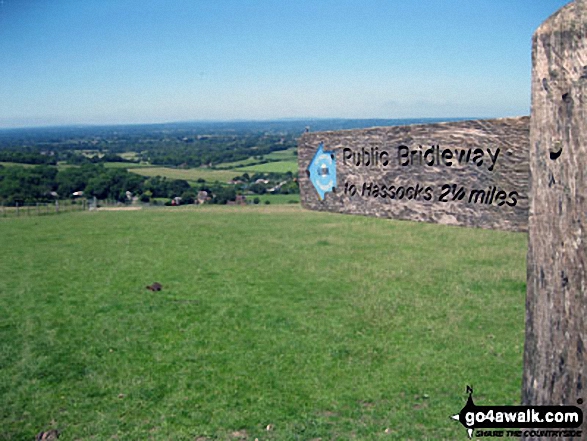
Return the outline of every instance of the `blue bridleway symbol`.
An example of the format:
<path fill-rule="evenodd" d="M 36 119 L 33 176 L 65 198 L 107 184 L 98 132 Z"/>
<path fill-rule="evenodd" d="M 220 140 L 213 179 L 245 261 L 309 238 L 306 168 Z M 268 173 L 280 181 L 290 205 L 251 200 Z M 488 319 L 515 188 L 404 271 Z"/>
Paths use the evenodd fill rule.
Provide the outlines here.
<path fill-rule="evenodd" d="M 312 183 L 316 189 L 321 200 L 324 200 L 325 194 L 334 190 L 336 186 L 336 163 L 335 154 L 332 152 L 327 152 L 323 150 L 323 143 L 320 143 L 319 147 L 308 168 L 309 176 Z"/>

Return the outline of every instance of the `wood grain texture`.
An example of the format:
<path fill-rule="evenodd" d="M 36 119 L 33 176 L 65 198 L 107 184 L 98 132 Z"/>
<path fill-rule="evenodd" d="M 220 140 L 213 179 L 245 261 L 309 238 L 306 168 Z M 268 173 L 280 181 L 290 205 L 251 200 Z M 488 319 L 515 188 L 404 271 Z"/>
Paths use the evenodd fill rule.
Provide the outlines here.
<path fill-rule="evenodd" d="M 407 220 L 515 231 L 527 231 L 529 170 L 528 160 L 529 140 L 529 117 L 511 118 L 402 126 L 382 127 L 368 129 L 304 134 L 298 143 L 298 155 L 302 206 L 308 209 Z M 309 178 L 306 171 L 320 143 L 336 155 L 337 185 L 336 192 L 327 193 L 324 200 L 320 199 Z M 482 164 L 458 162 L 454 156 L 446 162 L 441 161 L 432 165 L 417 165 L 418 156 L 414 157 L 415 165 L 400 165 L 409 158 L 399 158 L 400 145 L 411 151 L 425 152 L 432 146 L 438 146 L 441 152 L 445 150 L 474 152 L 479 149 L 484 152 Z M 424 191 L 412 199 L 395 197 L 374 196 L 361 192 L 365 183 L 372 183 L 379 186 L 409 189 L 418 185 L 420 189 L 430 187 L 432 195 L 430 201 L 424 198 Z M 351 151 L 360 156 L 363 150 L 370 151 L 389 152 L 388 165 L 362 166 L 348 158 Z M 501 190 L 507 195 L 516 192 L 514 207 L 489 195 L 493 192 L 494 197 Z M 463 192 L 453 201 L 455 194 L 444 186 L 456 184 L 456 194 L 462 186 Z M 500 150 L 493 167 L 488 150 L 494 155 Z M 353 184 L 358 190 L 355 195 L 347 189 Z M 479 202 L 485 194 L 487 203 Z M 434 159 L 428 155 L 429 163 Z"/>
<path fill-rule="evenodd" d="M 532 107 L 530 144 L 531 194 L 529 224 L 528 275 L 525 362 L 522 401 L 530 405 L 557 404 L 577 405 L 577 399 L 587 400 L 584 384 L 587 379 L 587 367 L 585 355 L 587 303 L 586 276 L 587 253 L 585 232 L 587 207 L 586 199 L 587 193 L 587 2 L 577 1 L 567 5 L 541 25 L 533 37 Z M 587 426 L 585 420 L 582 426 L 583 434 L 587 435 Z"/>

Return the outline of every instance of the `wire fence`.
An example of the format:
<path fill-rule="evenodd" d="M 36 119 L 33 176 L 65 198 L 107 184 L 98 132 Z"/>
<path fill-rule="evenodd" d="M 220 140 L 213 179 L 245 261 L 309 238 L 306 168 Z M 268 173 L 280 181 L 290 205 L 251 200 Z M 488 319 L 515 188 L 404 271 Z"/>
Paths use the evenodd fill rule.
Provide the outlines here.
<path fill-rule="evenodd" d="M 4 204 L 0 204 L 0 217 L 6 218 L 7 217 L 47 216 L 64 213 L 70 213 L 74 211 L 83 211 L 89 209 L 90 205 L 87 201 L 83 200 L 81 201 L 58 201 L 46 203 L 36 202 L 38 203 L 18 204 L 14 206 L 5 206 Z"/>
<path fill-rule="evenodd" d="M 64 213 L 83 211 L 87 210 L 92 206 L 91 201 L 81 200 L 76 201 L 66 200 L 59 201 L 47 203 L 18 203 L 14 206 L 7 206 L 3 204 L 0 204 L 0 217 L 4 218 L 13 217 L 20 217 L 41 216 L 54 215 Z"/>
<path fill-rule="evenodd" d="M 58 200 L 48 203 L 19 203 L 10 206 L 0 202 L 0 218 L 15 218 L 35 216 L 44 216 L 75 212 L 87 211 L 125 209 L 135 209 L 164 207 L 164 203 L 150 202 L 144 203 L 136 201 L 132 201 L 121 202 L 116 200 L 79 199 L 75 200 Z"/>
<path fill-rule="evenodd" d="M 56 215 L 66 213 L 86 211 L 132 210 L 165 208 L 170 204 L 159 200 L 152 200 L 148 202 L 141 202 L 137 200 L 121 202 L 116 200 L 84 199 L 64 200 L 56 200 L 52 202 L 44 203 L 18 203 L 15 205 L 10 205 L 0 202 L 0 219 L 5 218 L 24 218 L 34 216 L 43 216 Z M 245 205 L 253 202 L 252 200 L 246 201 L 242 199 L 235 201 L 231 201 L 227 204 Z"/>

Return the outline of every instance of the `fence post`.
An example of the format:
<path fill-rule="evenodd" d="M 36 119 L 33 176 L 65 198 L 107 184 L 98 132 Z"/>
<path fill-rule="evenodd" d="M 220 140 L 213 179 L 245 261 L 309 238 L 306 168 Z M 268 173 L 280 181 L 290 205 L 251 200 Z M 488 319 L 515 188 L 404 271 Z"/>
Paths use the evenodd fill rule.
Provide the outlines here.
<path fill-rule="evenodd" d="M 36 209 L 37 215 L 38 216 L 40 215 L 39 208 L 39 204 L 37 201 L 36 205 Z"/>
<path fill-rule="evenodd" d="M 19 209 L 19 205 L 17 201 L 16 204 L 16 213 L 18 218 L 20 215 Z"/>
<path fill-rule="evenodd" d="M 57 199 L 55 202 L 55 211 L 58 215 L 59 211 L 59 203 Z"/>
<path fill-rule="evenodd" d="M 584 196 L 587 189 L 587 176 L 584 171 L 587 166 L 587 125 L 585 120 L 587 102 L 587 0 L 576 0 L 561 9 L 538 28 L 533 38 L 532 101 L 530 136 L 530 154 L 531 186 L 527 267 L 526 334 L 522 402 L 526 405 L 578 405 L 585 411 L 587 368 L 585 331 L 587 323 L 587 291 L 584 284 L 587 279 L 587 200 Z M 578 432 L 587 432 L 587 419 L 583 420 Z M 523 439 L 537 439 L 533 436 L 524 435 Z"/>

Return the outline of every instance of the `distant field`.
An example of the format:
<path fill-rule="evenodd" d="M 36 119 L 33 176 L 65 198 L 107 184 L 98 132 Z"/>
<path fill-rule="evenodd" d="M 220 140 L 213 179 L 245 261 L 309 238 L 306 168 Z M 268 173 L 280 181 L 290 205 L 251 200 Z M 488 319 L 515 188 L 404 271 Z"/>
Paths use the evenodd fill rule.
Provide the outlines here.
<path fill-rule="evenodd" d="M 263 205 L 242 207 L 186 207 L 143 210 L 135 212 L 83 212 L 37 218 L 0 219 L 0 312 L 0 440 L 33 440 L 39 431 L 59 427 L 63 440 L 266 440 L 466 440 L 464 427 L 449 418 L 465 405 L 465 385 L 474 384 L 477 405 L 508 405 L 520 403 L 524 325 L 526 234 L 519 234 L 303 211 L 299 206 Z M 145 286 L 156 281 L 164 285 L 161 292 L 146 291 Z"/>
<path fill-rule="evenodd" d="M 291 164 L 295 162 L 295 167 L 297 172 L 297 157 L 295 153 L 297 149 L 294 148 L 286 150 L 273 152 L 262 157 L 265 160 L 277 161 L 286 163 L 288 165 L 277 165 L 273 161 L 274 166 L 271 166 L 267 163 L 260 164 L 261 160 L 253 157 L 240 161 L 219 164 L 218 167 L 224 169 L 229 168 L 233 168 L 237 171 L 248 171 L 243 169 L 246 167 L 251 171 L 270 172 L 277 172 L 284 173 L 288 171 L 294 171 Z M 259 171 L 257 167 L 261 167 Z M 264 170 L 265 167 L 268 170 Z"/>
<path fill-rule="evenodd" d="M 244 160 L 232 162 L 218 164 L 215 168 L 222 169 L 236 169 L 240 167 L 258 164 L 260 160 L 252 158 L 249 158 Z"/>
<path fill-rule="evenodd" d="M 240 173 L 244 172 L 277 173 L 284 173 L 288 172 L 297 173 L 298 169 L 298 165 L 297 161 L 280 161 L 278 162 L 273 162 L 242 167 L 234 170 Z"/>
<path fill-rule="evenodd" d="M 13 166 L 29 168 L 38 166 L 41 164 L 27 164 L 23 163 L 5 162 L 0 162 L 0 165 L 11 167 Z M 63 162 L 59 162 L 57 166 L 51 165 L 47 165 L 50 167 L 56 167 L 59 169 L 64 169 L 74 167 L 78 167 L 77 165 L 73 165 L 64 163 Z"/>
<path fill-rule="evenodd" d="M 17 166 L 25 167 L 28 168 L 38 166 L 35 164 L 26 164 L 22 163 L 6 162 L 0 162 L 0 165 L 8 167 Z"/>
<path fill-rule="evenodd" d="M 125 159 L 130 160 L 135 160 L 139 157 L 139 153 L 135 152 L 125 152 L 123 153 L 118 154 Z"/>
<path fill-rule="evenodd" d="M 295 153 L 297 150 L 297 148 L 293 148 L 285 150 L 277 151 L 276 151 L 264 156 L 266 159 L 275 160 L 281 160 L 286 161 L 297 160 L 297 156 Z"/>
<path fill-rule="evenodd" d="M 201 168 L 185 169 L 179 169 L 164 167 L 149 167 L 147 168 L 130 168 L 129 171 L 140 175 L 149 177 L 158 176 L 166 177 L 170 179 L 183 179 L 189 181 L 194 182 L 201 178 L 209 182 L 219 181 L 220 182 L 228 182 L 240 173 L 227 170 L 214 170 Z"/>
<path fill-rule="evenodd" d="M 125 169 L 138 168 L 144 168 L 155 167 L 149 164 L 140 163 L 118 162 L 107 162 L 103 164 L 107 168 L 121 168 Z"/>

